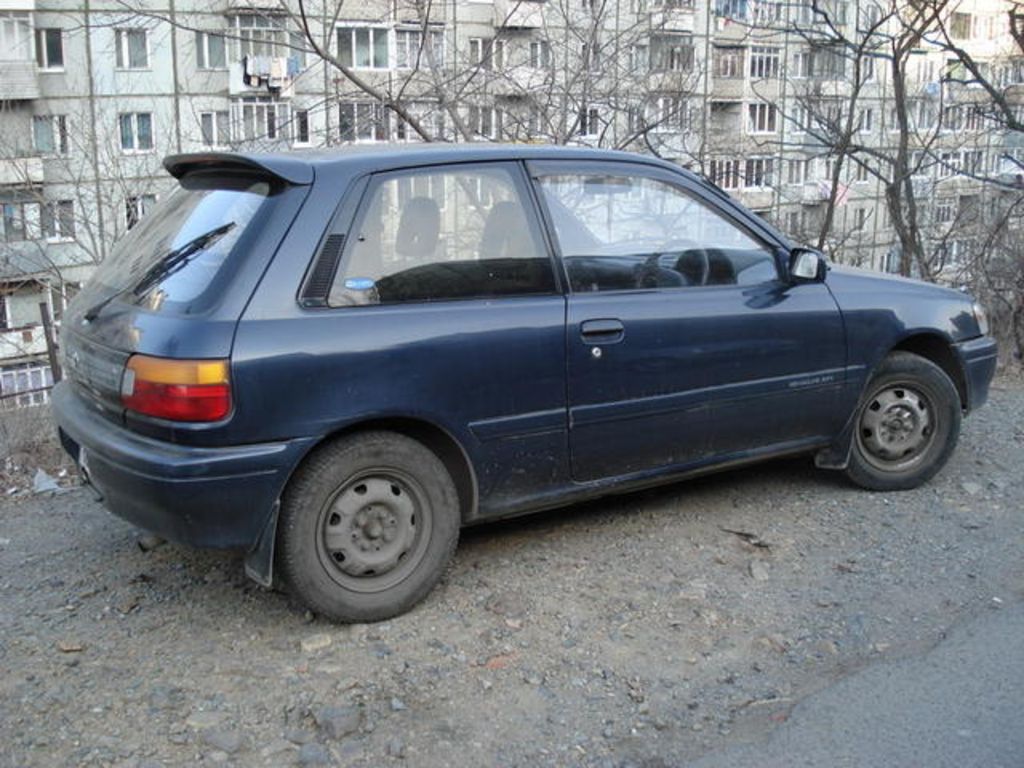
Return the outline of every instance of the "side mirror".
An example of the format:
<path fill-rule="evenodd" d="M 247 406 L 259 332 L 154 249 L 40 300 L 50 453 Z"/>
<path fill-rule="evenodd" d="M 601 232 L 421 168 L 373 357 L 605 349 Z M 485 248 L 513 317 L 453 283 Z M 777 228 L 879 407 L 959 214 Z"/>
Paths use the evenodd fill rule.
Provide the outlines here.
<path fill-rule="evenodd" d="M 802 247 L 796 247 L 790 252 L 789 261 L 789 276 L 795 282 L 824 282 L 827 271 L 827 261 L 822 253 L 813 249 Z"/>

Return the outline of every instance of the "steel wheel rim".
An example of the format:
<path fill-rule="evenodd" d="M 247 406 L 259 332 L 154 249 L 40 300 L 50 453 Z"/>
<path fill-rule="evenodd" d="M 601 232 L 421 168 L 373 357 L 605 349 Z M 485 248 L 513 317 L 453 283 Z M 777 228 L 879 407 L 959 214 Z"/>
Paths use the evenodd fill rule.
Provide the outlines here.
<path fill-rule="evenodd" d="M 897 472 L 912 469 L 921 463 L 935 439 L 937 420 L 931 398 L 917 387 L 900 383 L 885 385 L 874 392 L 867 400 L 861 412 L 857 432 L 857 440 L 864 458 L 873 466 L 886 472 Z"/>
<path fill-rule="evenodd" d="M 317 550 L 321 563 L 333 581 L 354 592 L 375 593 L 394 587 L 410 575 L 422 559 L 429 541 L 432 524 L 424 491 L 410 475 L 393 468 L 378 468 L 362 472 L 342 484 L 330 497 L 320 512 L 317 524 Z"/>

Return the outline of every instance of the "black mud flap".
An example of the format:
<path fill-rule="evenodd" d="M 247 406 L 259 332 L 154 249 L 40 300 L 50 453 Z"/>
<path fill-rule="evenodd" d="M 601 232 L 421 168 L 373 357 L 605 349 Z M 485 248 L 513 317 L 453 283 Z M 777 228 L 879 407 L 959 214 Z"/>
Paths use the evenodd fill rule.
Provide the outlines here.
<path fill-rule="evenodd" d="M 843 470 L 848 467 L 853 444 L 853 432 L 860 410 L 859 405 L 834 441 L 827 447 L 822 449 L 815 454 L 814 460 L 816 467 L 824 469 Z"/>
<path fill-rule="evenodd" d="M 280 505 L 280 501 L 276 501 L 265 525 L 253 548 L 248 551 L 244 562 L 245 572 L 248 577 L 262 586 L 271 589 L 273 582 L 273 566 L 277 524 Z"/>

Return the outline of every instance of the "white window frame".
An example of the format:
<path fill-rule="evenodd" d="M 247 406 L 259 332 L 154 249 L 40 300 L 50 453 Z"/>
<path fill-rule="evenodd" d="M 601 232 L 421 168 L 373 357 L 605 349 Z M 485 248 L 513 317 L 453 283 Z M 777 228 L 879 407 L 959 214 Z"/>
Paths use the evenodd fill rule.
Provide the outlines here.
<path fill-rule="evenodd" d="M 392 133 L 391 122 L 391 112 L 382 102 L 367 100 L 347 100 L 339 103 L 339 135 L 342 142 L 367 143 L 377 143 L 390 141 Z M 342 127 L 341 113 L 351 107 L 351 123 L 352 137 L 347 137 L 340 134 Z"/>
<path fill-rule="evenodd" d="M 602 120 L 599 107 L 593 106 L 583 106 L 578 113 L 578 134 L 583 137 L 590 138 L 596 138 L 600 136 Z"/>
<path fill-rule="evenodd" d="M 149 32 L 146 28 L 138 27 L 131 28 L 118 28 L 114 29 L 115 37 L 115 69 L 125 71 L 145 71 L 151 69 L 152 52 Z M 142 34 L 145 45 L 145 61 L 142 65 L 132 63 L 130 41 L 132 34 Z"/>
<path fill-rule="evenodd" d="M 290 129 L 291 109 L 290 102 L 278 100 L 272 97 L 241 97 L 231 101 L 231 123 L 230 134 L 233 142 L 252 141 L 290 141 L 291 133 Z"/>
<path fill-rule="evenodd" d="M 549 40 L 535 40 L 530 42 L 530 66 L 535 69 L 548 70 L 552 68 L 553 61 L 551 53 L 551 48 Z"/>
<path fill-rule="evenodd" d="M 778 79 L 781 71 L 782 49 L 776 46 L 752 46 L 749 50 L 749 75 L 751 79 Z"/>
<path fill-rule="evenodd" d="M 31 13 L 16 11 L 1 11 L 0 16 L 0 61 L 32 61 L 34 57 L 34 36 L 32 18 Z"/>
<path fill-rule="evenodd" d="M 199 112 L 200 136 L 200 142 L 205 147 L 214 148 L 231 146 L 231 112 L 227 110 L 214 110 Z"/>
<path fill-rule="evenodd" d="M 393 47 L 390 28 L 381 25 L 355 22 L 339 22 L 335 28 L 335 43 L 339 60 L 344 65 L 356 70 L 367 70 L 382 71 L 392 68 Z M 384 40 L 384 62 L 379 61 L 376 55 L 376 43 L 381 36 Z M 360 39 L 365 34 L 367 46 L 365 64 L 359 52 Z M 343 34 L 349 37 L 348 45 L 350 56 L 345 55 L 341 43 Z"/>
<path fill-rule="evenodd" d="M 503 111 L 495 107 L 470 105 L 468 109 L 470 128 L 474 136 L 484 139 L 496 140 L 501 137 L 503 125 Z"/>
<path fill-rule="evenodd" d="M 753 156 L 745 159 L 744 165 L 743 184 L 743 189 L 769 189 L 774 186 L 775 168 L 775 158 L 771 156 Z"/>
<path fill-rule="evenodd" d="M 74 200 L 54 200 L 39 204 L 39 225 L 41 237 L 50 243 L 61 242 L 71 242 L 75 240 L 75 223 Z"/>
<path fill-rule="evenodd" d="M 154 152 L 156 148 L 155 123 L 151 112 L 118 113 L 118 122 L 119 144 L 122 154 L 145 154 Z M 139 118 L 144 115 L 149 117 L 150 136 L 150 147 L 139 147 Z M 126 116 L 130 119 L 131 135 L 131 146 L 125 147 L 124 140 L 123 121 Z"/>
<path fill-rule="evenodd" d="M 747 133 L 753 135 L 770 135 L 778 132 L 778 109 L 773 103 L 761 101 L 747 103 Z"/>
<path fill-rule="evenodd" d="M 37 27 L 34 31 L 35 38 L 36 58 L 37 68 L 43 72 L 61 72 L 65 71 L 64 57 L 64 40 L 63 29 L 58 27 Z M 47 42 L 48 34 L 54 32 L 58 35 L 61 53 L 61 63 L 57 65 L 52 64 L 49 59 L 49 52 Z"/>
<path fill-rule="evenodd" d="M 205 71 L 220 71 L 228 68 L 228 41 L 226 35 L 220 32 L 205 30 L 196 30 L 195 36 L 196 54 L 196 63 L 197 69 Z M 211 64 L 210 45 L 210 38 L 220 38 L 223 63 L 217 65 Z"/>
<path fill-rule="evenodd" d="M 442 28 L 428 27 L 426 31 L 427 41 L 423 41 L 424 30 L 420 27 L 408 28 L 401 27 L 394 30 L 394 65 L 397 70 L 424 70 L 433 67 L 440 68 L 444 65 L 445 45 L 445 34 Z"/>
<path fill-rule="evenodd" d="M 69 137 L 67 115 L 61 114 L 53 114 L 51 115 L 41 115 L 33 116 L 33 146 L 36 151 L 48 156 L 67 156 L 69 152 Z M 47 124 L 52 150 L 48 150 L 40 146 L 38 127 Z"/>
<path fill-rule="evenodd" d="M 292 146 L 308 146 L 312 144 L 311 139 L 312 135 L 310 119 L 310 110 L 306 108 L 292 108 L 292 119 L 295 129 L 292 133 L 293 137 Z M 304 131 L 305 137 L 302 136 Z"/>
<path fill-rule="evenodd" d="M 157 195 L 150 193 L 144 193 L 126 197 L 124 210 L 126 231 L 131 229 L 139 223 L 157 202 Z"/>

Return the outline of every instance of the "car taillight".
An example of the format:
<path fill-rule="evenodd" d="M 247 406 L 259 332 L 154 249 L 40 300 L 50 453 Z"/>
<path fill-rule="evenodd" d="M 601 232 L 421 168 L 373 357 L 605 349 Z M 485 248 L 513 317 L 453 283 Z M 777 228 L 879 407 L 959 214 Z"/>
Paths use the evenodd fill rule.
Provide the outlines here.
<path fill-rule="evenodd" d="M 143 355 L 134 355 L 128 359 L 121 386 L 122 404 L 131 411 L 173 421 L 206 422 L 217 421 L 227 416 L 231 407 L 229 368 L 227 360 L 180 360 L 160 358 Z"/>

